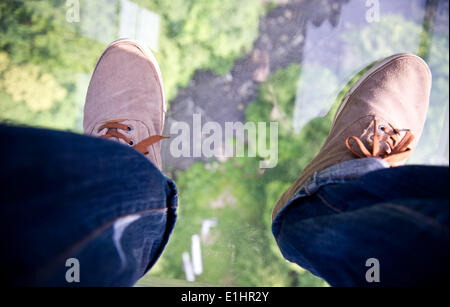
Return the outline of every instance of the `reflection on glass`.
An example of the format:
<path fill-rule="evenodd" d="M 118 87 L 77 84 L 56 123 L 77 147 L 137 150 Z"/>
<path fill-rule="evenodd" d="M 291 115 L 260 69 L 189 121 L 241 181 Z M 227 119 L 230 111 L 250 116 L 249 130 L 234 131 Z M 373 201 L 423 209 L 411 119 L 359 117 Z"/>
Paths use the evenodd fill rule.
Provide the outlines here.
<path fill-rule="evenodd" d="M 158 50 L 160 22 L 160 18 L 159 15 L 144 8 L 129 0 L 120 0 L 119 31 L 118 37 L 123 38 L 134 38 L 144 43 L 151 48 L 156 51 Z"/>
<path fill-rule="evenodd" d="M 412 53 L 422 55 L 430 64 L 435 82 L 433 88 L 429 116 L 421 143 L 409 162 L 425 164 L 448 164 L 448 155 L 445 149 L 448 145 L 448 133 L 446 127 L 444 110 L 448 110 L 448 87 L 438 84 L 448 82 L 448 71 L 442 69 L 448 62 L 448 27 L 448 16 L 446 12 L 445 1 L 379 1 L 380 17 L 379 21 L 369 20 L 367 14 L 373 8 L 364 1 L 350 1 L 342 7 L 337 24 L 333 25 L 325 22 L 319 27 L 308 26 L 306 43 L 303 52 L 302 66 L 296 100 L 293 123 L 296 131 L 300 131 L 312 118 L 325 116 L 333 104 L 337 95 L 352 77 L 371 63 L 397 53 Z"/>

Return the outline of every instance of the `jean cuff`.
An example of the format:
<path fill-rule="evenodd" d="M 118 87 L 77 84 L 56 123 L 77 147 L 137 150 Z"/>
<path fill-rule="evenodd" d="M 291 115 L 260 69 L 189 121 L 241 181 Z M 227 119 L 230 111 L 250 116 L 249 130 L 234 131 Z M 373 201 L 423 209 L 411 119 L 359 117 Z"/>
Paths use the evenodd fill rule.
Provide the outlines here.
<path fill-rule="evenodd" d="M 357 159 L 346 161 L 328 168 L 320 172 L 314 174 L 298 191 L 305 190 L 308 196 L 316 192 L 323 186 L 329 184 L 343 183 L 349 179 L 359 178 L 371 172 L 391 167 L 386 161 L 379 158 L 365 158 L 361 159 Z"/>
<path fill-rule="evenodd" d="M 387 162 L 379 158 L 363 158 L 361 159 L 354 159 L 337 164 L 326 169 L 316 173 L 308 179 L 278 213 L 273 222 L 277 221 L 277 216 L 281 216 L 284 211 L 288 209 L 291 204 L 301 198 L 315 194 L 323 186 L 331 184 L 338 184 L 345 183 L 352 179 L 361 177 L 371 172 L 391 167 Z"/>

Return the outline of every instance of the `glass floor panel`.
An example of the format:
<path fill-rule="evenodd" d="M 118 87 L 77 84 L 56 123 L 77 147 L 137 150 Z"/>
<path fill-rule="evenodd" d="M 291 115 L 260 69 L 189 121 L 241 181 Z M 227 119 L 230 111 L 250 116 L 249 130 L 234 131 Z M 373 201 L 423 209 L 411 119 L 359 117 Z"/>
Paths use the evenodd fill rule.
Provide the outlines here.
<path fill-rule="evenodd" d="M 174 155 L 170 140 L 163 143 L 162 152 L 165 174 L 176 180 L 180 193 L 179 219 L 171 240 L 159 262 L 137 285 L 143 286 L 168 285 L 271 286 L 325 286 L 325 282 L 282 258 L 271 235 L 271 210 L 276 200 L 320 149 L 327 135 L 334 114 L 343 95 L 371 64 L 390 55 L 407 52 L 419 55 L 427 61 L 433 73 L 433 84 L 429 111 L 423 135 L 408 164 L 449 165 L 449 2 L 440 0 L 277 0 L 209 0 L 68 0 L 43 0 L 39 1 L 7 1 L 0 4 L 0 116 L 2 122 L 71 131 L 82 134 L 83 106 L 89 81 L 99 55 L 110 42 L 125 37 L 138 39 L 153 50 L 161 66 L 169 105 L 164 134 L 187 143 L 188 155 Z M 197 136 L 194 128 L 196 119 L 203 124 L 211 122 L 221 129 L 228 123 L 278 122 L 278 146 L 276 167 L 260 168 L 264 156 L 228 157 L 222 153 L 231 139 L 221 138 L 212 158 L 204 154 L 203 143 L 210 135 L 201 131 Z M 191 130 L 181 137 L 175 128 L 184 122 Z M 248 139 L 238 140 L 244 142 L 250 148 Z"/>

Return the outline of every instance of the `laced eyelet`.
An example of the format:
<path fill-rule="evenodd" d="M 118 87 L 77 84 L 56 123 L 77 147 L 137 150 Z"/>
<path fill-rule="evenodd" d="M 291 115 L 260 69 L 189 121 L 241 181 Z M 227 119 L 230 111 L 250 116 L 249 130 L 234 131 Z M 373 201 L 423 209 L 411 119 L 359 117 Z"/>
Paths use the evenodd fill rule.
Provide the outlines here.
<path fill-rule="evenodd" d="M 134 145 L 134 141 L 132 140 L 130 140 L 129 145 L 132 146 Z"/>
<path fill-rule="evenodd" d="M 127 130 L 128 131 L 133 131 L 134 128 L 132 127 L 134 126 L 128 125 Z"/>
<path fill-rule="evenodd" d="M 379 130 L 383 131 L 383 133 L 386 129 L 386 127 L 384 126 L 379 126 Z"/>

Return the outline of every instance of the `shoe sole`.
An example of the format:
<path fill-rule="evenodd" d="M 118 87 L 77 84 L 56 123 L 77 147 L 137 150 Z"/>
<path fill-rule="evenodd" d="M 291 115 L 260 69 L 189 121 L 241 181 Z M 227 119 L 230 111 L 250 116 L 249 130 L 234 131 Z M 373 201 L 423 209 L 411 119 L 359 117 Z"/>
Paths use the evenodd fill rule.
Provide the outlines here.
<path fill-rule="evenodd" d="M 427 68 L 428 66 L 423 59 L 415 55 L 406 53 L 397 54 L 382 60 L 375 63 L 375 65 L 364 74 L 352 87 L 346 94 L 342 100 L 339 108 L 334 117 L 331 127 L 330 131 L 333 129 L 338 117 L 341 113 L 349 101 L 352 96 L 368 78 L 382 69 L 387 65 L 393 61 L 405 57 L 412 57 L 418 59 L 424 63 Z M 302 174 L 300 174 L 296 181 L 281 195 L 277 201 L 274 207 L 272 215 L 272 220 L 274 220 L 276 216 L 284 207 L 287 203 L 280 203 L 287 199 L 289 201 L 297 193 L 301 186 L 299 180 Z"/>
<path fill-rule="evenodd" d="M 158 82 L 160 84 L 160 88 L 162 100 L 162 125 L 161 130 L 163 130 L 165 122 L 165 116 L 167 112 L 167 108 L 165 90 L 161 70 L 159 66 L 158 62 L 153 54 L 150 49 L 151 48 L 146 47 L 143 43 L 133 39 L 125 38 L 123 39 L 119 39 L 109 44 L 107 48 L 104 50 L 99 59 L 97 64 L 97 66 L 103 56 L 111 47 L 116 46 L 123 43 L 127 43 L 136 46 L 146 57 L 149 61 L 153 69 L 157 76 Z"/>

